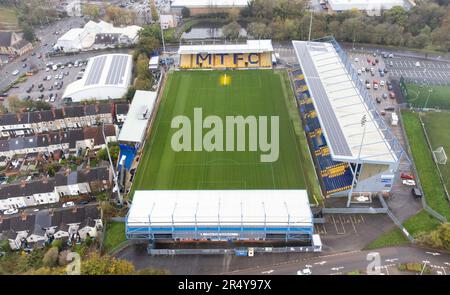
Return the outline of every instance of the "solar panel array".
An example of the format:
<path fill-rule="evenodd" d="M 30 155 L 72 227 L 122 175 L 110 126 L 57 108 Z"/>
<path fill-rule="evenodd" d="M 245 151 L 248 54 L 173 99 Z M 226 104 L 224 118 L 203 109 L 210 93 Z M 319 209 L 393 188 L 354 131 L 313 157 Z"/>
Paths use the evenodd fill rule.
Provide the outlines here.
<path fill-rule="evenodd" d="M 128 55 L 113 55 L 112 59 L 106 80 L 105 84 L 114 85 L 123 84 L 124 82 L 124 78 L 128 61 Z"/>
<path fill-rule="evenodd" d="M 96 84 L 98 84 L 104 68 L 106 62 L 107 56 L 102 56 L 94 59 L 91 67 L 89 73 L 85 82 L 85 86 Z"/>

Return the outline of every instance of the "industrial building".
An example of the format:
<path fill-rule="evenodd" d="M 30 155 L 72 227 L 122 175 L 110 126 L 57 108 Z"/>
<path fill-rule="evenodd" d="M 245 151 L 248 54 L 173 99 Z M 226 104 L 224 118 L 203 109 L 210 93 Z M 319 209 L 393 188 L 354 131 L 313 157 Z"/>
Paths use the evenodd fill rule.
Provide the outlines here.
<path fill-rule="evenodd" d="M 67 99 L 73 102 L 78 102 L 91 99 L 102 100 L 115 99 L 122 98 L 126 93 L 131 82 L 132 76 L 132 68 L 133 64 L 131 55 L 123 54 L 104 54 L 89 59 L 87 66 L 82 78 L 73 82 L 67 86 L 62 99 Z"/>
<path fill-rule="evenodd" d="M 222 44 L 200 45 L 183 45 L 179 47 L 178 53 L 180 56 L 180 69 L 194 69 L 205 68 L 209 69 L 214 68 L 221 69 L 244 68 L 272 68 L 272 60 L 273 48 L 271 40 L 247 40 L 246 44 Z"/>
<path fill-rule="evenodd" d="M 190 15 L 194 15 L 216 13 L 229 13 L 233 9 L 241 9 L 248 6 L 248 0 L 175 0 L 171 2 L 171 11 L 174 13 L 181 14 L 181 10 L 185 7 L 189 9 Z"/>
<path fill-rule="evenodd" d="M 74 52 L 94 49 L 112 47 L 119 45 L 129 45 L 137 43 L 139 37 L 138 32 L 143 28 L 138 26 L 115 27 L 111 24 L 103 21 L 97 23 L 93 21 L 89 21 L 83 28 L 73 28 L 60 37 L 54 46 L 55 49 L 67 52 Z"/>
<path fill-rule="evenodd" d="M 412 0 L 325 0 L 326 7 L 330 10 L 334 12 L 339 12 L 351 10 L 356 10 L 369 12 L 377 12 L 378 15 L 380 11 L 390 9 L 396 6 L 400 6 L 406 9 L 408 9 L 415 6 L 415 2 Z"/>
<path fill-rule="evenodd" d="M 158 240 L 197 241 L 296 241 L 311 245 L 314 230 L 313 219 L 306 190 L 153 190 L 149 191 L 135 191 L 132 206 L 126 218 L 126 235 L 128 239 L 146 239 L 153 242 Z"/>
<path fill-rule="evenodd" d="M 325 196 L 349 196 L 349 205 L 354 197 L 366 196 L 369 200 L 372 193 L 382 193 L 390 191 L 396 178 L 401 157 L 405 155 L 400 144 L 392 133 L 370 98 L 369 94 L 353 68 L 350 61 L 334 39 L 326 39 L 319 42 L 293 41 L 293 45 L 300 65 L 299 69 L 291 71 L 291 76 L 293 87 L 296 93 L 298 105 L 305 128 L 318 175 Z"/>

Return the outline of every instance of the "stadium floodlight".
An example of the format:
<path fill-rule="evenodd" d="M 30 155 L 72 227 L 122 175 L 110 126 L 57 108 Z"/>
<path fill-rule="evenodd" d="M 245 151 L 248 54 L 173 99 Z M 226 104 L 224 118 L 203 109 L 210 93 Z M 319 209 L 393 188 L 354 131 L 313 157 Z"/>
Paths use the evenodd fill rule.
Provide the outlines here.
<path fill-rule="evenodd" d="M 351 200 L 353 192 L 354 186 L 356 179 L 356 175 L 358 167 L 360 161 L 360 157 L 365 135 L 366 130 L 366 126 L 367 118 L 366 114 L 364 114 L 361 119 L 360 124 L 361 122 L 361 127 L 363 127 L 363 131 L 362 136 L 361 143 L 359 147 L 358 157 L 357 158 L 351 186 L 348 196 L 347 205 L 347 207 L 350 207 Z"/>
<path fill-rule="evenodd" d="M 435 162 L 441 165 L 445 165 L 447 162 L 448 158 L 446 154 L 445 150 L 443 146 L 439 147 L 433 151 L 433 155 Z"/>

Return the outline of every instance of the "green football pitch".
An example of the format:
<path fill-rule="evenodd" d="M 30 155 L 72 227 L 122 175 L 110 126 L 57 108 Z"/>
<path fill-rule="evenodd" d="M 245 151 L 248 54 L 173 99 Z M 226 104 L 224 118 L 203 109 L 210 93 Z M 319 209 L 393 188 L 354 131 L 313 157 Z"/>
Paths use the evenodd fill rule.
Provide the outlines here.
<path fill-rule="evenodd" d="M 132 190 L 141 189 L 304 189 L 310 186 L 316 198 L 320 196 L 313 166 L 308 151 L 292 92 L 290 88 L 286 72 L 278 72 L 270 70 L 250 70 L 246 71 L 179 71 L 170 73 L 150 136 L 147 140 L 136 175 Z M 203 118 L 209 115 L 219 116 L 225 123 L 225 116 L 279 116 L 279 156 L 277 161 L 264 163 L 260 161 L 261 151 L 173 151 L 171 144 L 172 135 L 179 129 L 171 128 L 171 120 L 178 115 L 188 116 L 193 123 L 194 108 L 202 108 Z M 222 86 L 224 74 L 225 74 L 230 85 Z M 203 135 L 209 130 L 205 129 Z"/>

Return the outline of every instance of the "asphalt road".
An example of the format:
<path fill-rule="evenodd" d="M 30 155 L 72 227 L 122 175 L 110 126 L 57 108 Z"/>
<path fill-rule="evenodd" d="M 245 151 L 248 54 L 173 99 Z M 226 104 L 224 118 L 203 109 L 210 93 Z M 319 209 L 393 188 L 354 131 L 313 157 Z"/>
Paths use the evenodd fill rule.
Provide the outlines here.
<path fill-rule="evenodd" d="M 388 274 L 389 268 L 399 263 L 409 263 L 413 262 L 420 263 L 425 263 L 435 271 L 439 271 L 443 274 L 448 274 L 450 271 L 450 254 L 413 247 L 396 247 L 394 248 L 386 248 L 369 251 L 355 251 L 321 256 L 302 260 L 292 261 L 287 263 L 260 268 L 256 268 L 222 273 L 222 274 L 245 275 L 259 275 L 263 274 L 280 275 L 295 275 L 299 269 L 309 268 L 313 275 L 338 275 L 357 270 L 366 270 L 369 264 L 374 259 L 367 255 L 370 253 L 379 253 L 380 263 L 377 267 L 371 269 L 375 271 L 379 269 L 381 273 Z"/>

